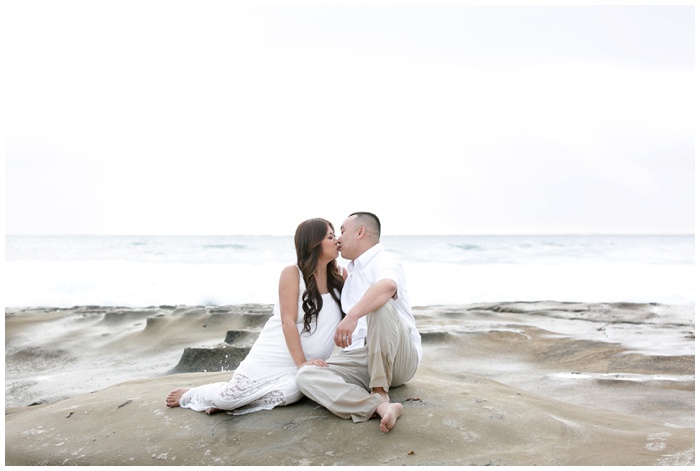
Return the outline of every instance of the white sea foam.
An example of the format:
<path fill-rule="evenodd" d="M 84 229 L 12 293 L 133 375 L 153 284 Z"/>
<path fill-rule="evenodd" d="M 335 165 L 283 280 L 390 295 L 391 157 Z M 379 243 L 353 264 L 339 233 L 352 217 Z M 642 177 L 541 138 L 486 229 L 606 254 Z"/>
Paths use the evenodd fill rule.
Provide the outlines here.
<path fill-rule="evenodd" d="M 586 302 L 653 302 L 669 304 L 693 304 L 695 300 L 694 236 L 387 236 L 382 239 L 385 246 L 400 257 L 406 269 L 412 305 L 457 304 L 487 302 L 551 300 Z M 66 236 L 46 237 L 6 236 L 5 273 L 5 306 L 45 306 L 104 305 L 143 306 L 167 304 L 208 304 L 275 303 L 279 273 L 284 266 L 295 262 L 292 237 L 252 236 L 183 236 L 171 237 L 149 236 Z"/>
<path fill-rule="evenodd" d="M 505 264 L 468 265 L 425 263 L 409 263 L 405 265 L 411 288 L 411 298 L 414 305 L 454 304 L 480 302 L 531 301 L 549 300 L 585 302 L 654 302 L 666 304 L 694 304 L 694 267 L 690 265 L 659 265 L 598 263 L 536 264 L 525 265 Z"/>

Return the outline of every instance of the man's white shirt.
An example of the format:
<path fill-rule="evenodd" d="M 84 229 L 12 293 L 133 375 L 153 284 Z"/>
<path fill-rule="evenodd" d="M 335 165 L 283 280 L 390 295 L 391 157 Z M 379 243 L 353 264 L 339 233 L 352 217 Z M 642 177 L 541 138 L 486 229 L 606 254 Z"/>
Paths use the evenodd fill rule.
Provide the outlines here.
<path fill-rule="evenodd" d="M 422 357 L 421 338 L 414 319 L 408 294 L 403 267 L 395 256 L 385 250 L 382 244 L 378 243 L 368 250 L 355 260 L 349 263 L 347 267 L 349 273 L 341 294 L 341 302 L 344 313 L 349 312 L 360 300 L 371 285 L 383 279 L 391 279 L 397 284 L 397 294 L 390 300 L 396 309 L 401 319 L 409 328 L 419 359 Z M 367 334 L 367 326 L 366 315 L 358 320 L 357 326 L 352 335 L 352 344 L 343 350 L 347 351 L 364 347 Z"/>

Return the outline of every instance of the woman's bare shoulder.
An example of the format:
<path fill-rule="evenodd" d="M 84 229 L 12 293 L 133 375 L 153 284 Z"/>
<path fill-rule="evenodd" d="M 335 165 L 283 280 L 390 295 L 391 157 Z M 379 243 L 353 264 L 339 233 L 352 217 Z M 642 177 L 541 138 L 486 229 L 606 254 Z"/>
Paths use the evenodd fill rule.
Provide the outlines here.
<path fill-rule="evenodd" d="M 292 264 L 284 267 L 281 273 L 280 278 L 281 281 L 294 281 L 299 282 L 299 271 L 296 265 Z"/>

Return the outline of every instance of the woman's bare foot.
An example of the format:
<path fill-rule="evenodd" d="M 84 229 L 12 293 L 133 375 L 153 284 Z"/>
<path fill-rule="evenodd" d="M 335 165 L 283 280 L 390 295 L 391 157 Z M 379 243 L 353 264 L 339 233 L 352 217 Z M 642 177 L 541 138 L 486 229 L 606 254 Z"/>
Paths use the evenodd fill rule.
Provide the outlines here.
<path fill-rule="evenodd" d="M 399 403 L 395 403 L 385 402 L 376 409 L 376 413 L 381 417 L 380 429 L 383 433 L 387 433 L 394 428 L 397 419 L 403 414 L 403 406 Z"/>
<path fill-rule="evenodd" d="M 206 408 L 205 412 L 207 415 L 211 415 L 221 411 L 221 409 L 216 408 L 212 407 L 207 409 Z"/>
<path fill-rule="evenodd" d="M 190 388 L 179 388 L 174 390 L 167 396 L 166 401 L 166 405 L 169 407 L 179 407 L 180 405 L 179 401 L 183 394 L 187 392 Z"/>

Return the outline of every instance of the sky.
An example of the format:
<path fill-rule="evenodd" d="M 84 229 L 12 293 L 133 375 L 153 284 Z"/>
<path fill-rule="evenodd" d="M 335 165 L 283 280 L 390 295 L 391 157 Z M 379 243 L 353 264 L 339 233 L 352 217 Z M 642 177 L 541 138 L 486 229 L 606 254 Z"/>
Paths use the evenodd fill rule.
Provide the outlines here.
<path fill-rule="evenodd" d="M 5 234 L 258 234 L 291 235 L 302 220 L 322 216 L 339 226 L 351 211 L 372 211 L 380 217 L 385 234 L 694 234 L 695 221 L 695 113 L 698 96 L 694 80 L 696 11 L 693 5 L 566 6 L 543 4 L 496 6 L 391 2 L 350 6 L 331 2 L 258 6 L 253 2 L 175 1 L 58 1 L 6 0 L 1 9 L 4 45 Z"/>

